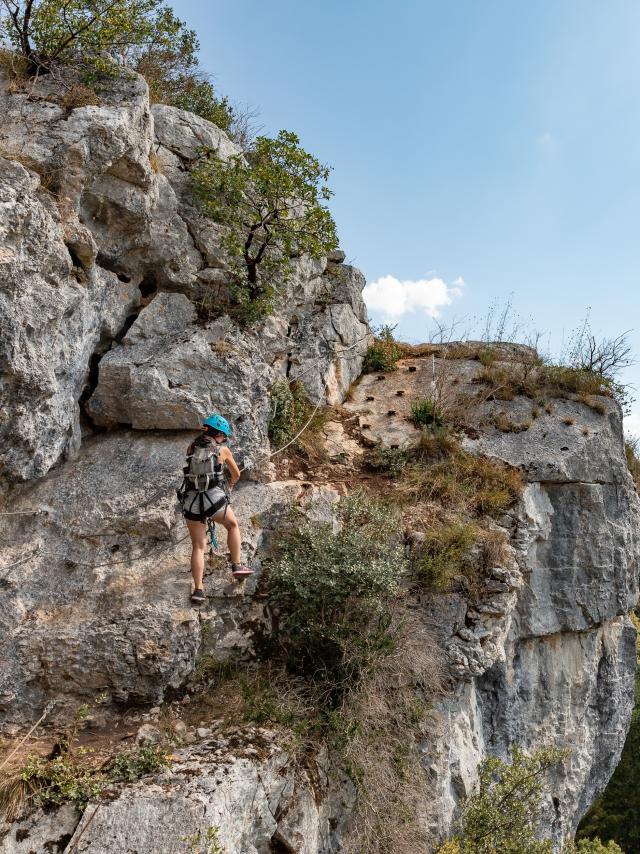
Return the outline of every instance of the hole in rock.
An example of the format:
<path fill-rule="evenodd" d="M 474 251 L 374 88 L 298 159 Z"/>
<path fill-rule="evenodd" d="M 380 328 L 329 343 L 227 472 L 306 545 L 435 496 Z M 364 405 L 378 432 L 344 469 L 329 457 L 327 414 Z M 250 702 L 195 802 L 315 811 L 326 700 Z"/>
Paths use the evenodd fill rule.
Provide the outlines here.
<path fill-rule="evenodd" d="M 270 841 L 270 854 L 295 854 L 294 849 L 285 844 L 282 840 L 274 837 Z"/>
<path fill-rule="evenodd" d="M 152 272 L 148 272 L 138 286 L 141 294 L 143 298 L 147 298 L 153 296 L 158 290 L 156 275 Z"/>
<path fill-rule="evenodd" d="M 131 280 L 131 276 L 123 271 L 118 265 L 116 261 L 113 260 L 103 253 L 99 252 L 96 258 L 96 264 L 106 270 L 115 273 L 118 279 L 124 283 L 129 283 Z"/>
<path fill-rule="evenodd" d="M 68 244 L 65 244 L 71 259 L 73 266 L 77 268 L 84 269 L 84 265 L 76 252 L 73 247 Z"/>

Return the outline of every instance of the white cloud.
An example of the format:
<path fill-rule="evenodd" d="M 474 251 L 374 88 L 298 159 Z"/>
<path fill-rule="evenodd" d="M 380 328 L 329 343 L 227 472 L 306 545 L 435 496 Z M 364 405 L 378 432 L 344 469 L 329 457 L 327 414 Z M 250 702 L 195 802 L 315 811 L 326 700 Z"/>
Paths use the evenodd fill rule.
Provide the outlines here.
<path fill-rule="evenodd" d="M 430 317 L 438 317 L 442 308 L 451 304 L 454 300 L 462 295 L 463 278 L 459 277 L 449 286 L 440 278 L 401 281 L 390 275 L 378 278 L 364 287 L 363 296 L 368 310 L 379 313 L 389 320 L 396 320 L 408 313 L 419 311 Z"/>

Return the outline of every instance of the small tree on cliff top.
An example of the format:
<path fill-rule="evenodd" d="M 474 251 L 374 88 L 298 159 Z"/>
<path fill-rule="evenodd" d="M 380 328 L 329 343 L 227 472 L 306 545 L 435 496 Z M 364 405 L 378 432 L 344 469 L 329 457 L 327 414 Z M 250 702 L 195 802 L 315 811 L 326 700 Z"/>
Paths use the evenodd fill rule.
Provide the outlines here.
<path fill-rule="evenodd" d="M 151 48 L 173 49 L 181 53 L 187 64 L 194 63 L 198 43 L 194 32 L 186 28 L 169 7 L 163 5 L 157 0 L 2 0 L 3 12 L 2 28 L 5 39 L 36 68 L 47 70 L 55 61 L 82 64 L 108 72 L 114 64 L 128 65 L 133 52 Z"/>
<path fill-rule="evenodd" d="M 74 66 L 82 70 L 86 81 L 101 73 L 111 74 L 125 66 L 140 72 L 148 81 L 152 100 L 174 105 L 194 112 L 214 122 L 225 130 L 229 130 L 235 114 L 225 98 L 216 98 L 212 85 L 198 65 L 199 42 L 194 31 L 186 27 L 170 8 L 159 0 L 0 0 L 0 38 L 26 59 L 30 73 L 47 73 L 56 62 Z"/>
<path fill-rule="evenodd" d="M 272 297 L 278 285 L 286 279 L 291 270 L 290 258 L 306 254 L 316 258 L 326 255 L 337 246 L 336 228 L 329 211 L 320 201 L 329 199 L 332 194 L 326 184 L 330 169 L 300 147 L 298 137 L 293 133 L 282 130 L 274 140 L 260 135 L 246 157 L 236 156 L 224 162 L 212 152 L 203 153 L 192 172 L 194 185 L 206 214 L 226 227 L 223 242 L 229 256 L 229 265 L 234 279 L 236 300 L 245 310 L 246 319 L 251 320 L 268 313 Z"/>

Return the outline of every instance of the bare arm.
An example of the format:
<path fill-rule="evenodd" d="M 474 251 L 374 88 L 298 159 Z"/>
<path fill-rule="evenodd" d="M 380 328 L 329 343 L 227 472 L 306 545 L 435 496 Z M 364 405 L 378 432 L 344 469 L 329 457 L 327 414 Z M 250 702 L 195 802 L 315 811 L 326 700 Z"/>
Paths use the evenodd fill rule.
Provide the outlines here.
<path fill-rule="evenodd" d="M 235 461 L 231 452 L 228 448 L 224 448 L 224 455 L 222 461 L 228 466 L 230 473 L 229 485 L 232 489 L 240 478 L 240 471 Z"/>

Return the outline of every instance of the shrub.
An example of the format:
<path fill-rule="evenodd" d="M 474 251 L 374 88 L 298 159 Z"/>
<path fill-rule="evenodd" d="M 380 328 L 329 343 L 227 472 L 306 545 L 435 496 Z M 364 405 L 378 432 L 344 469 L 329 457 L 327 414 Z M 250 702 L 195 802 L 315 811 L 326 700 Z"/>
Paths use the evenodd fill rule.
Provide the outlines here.
<path fill-rule="evenodd" d="M 471 548 L 478 538 L 479 534 L 476 526 L 462 522 L 441 525 L 427 532 L 426 537 L 416 550 L 412 564 L 412 574 L 422 584 L 440 589 L 447 589 L 455 576 L 464 572 L 466 558 Z"/>
<path fill-rule="evenodd" d="M 421 426 L 429 428 L 439 427 L 443 427 L 443 416 L 433 400 L 427 398 L 413 401 L 411 408 L 411 415 L 413 423 L 417 426 Z"/>
<path fill-rule="evenodd" d="M 593 839 L 581 839 L 576 843 L 567 847 L 563 854 L 624 854 L 623 850 L 615 841 L 611 840 L 605 844 L 597 837 Z"/>
<path fill-rule="evenodd" d="M 495 854 L 498 850 L 502 854 L 552 854 L 553 848 L 551 840 L 541 840 L 536 837 L 537 827 L 542 817 L 541 800 L 545 775 L 567 754 L 554 748 L 540 748 L 530 756 L 514 746 L 510 765 L 495 757 L 487 757 L 480 769 L 478 791 L 469 797 L 463 805 L 459 832 L 455 837 L 440 848 L 438 854 L 458 852 L 462 854 Z"/>
<path fill-rule="evenodd" d="M 205 214 L 224 227 L 222 242 L 228 254 L 228 264 L 234 285 L 235 313 L 242 322 L 252 322 L 270 313 L 274 295 L 291 273 L 291 258 L 305 254 L 313 258 L 325 257 L 338 245 L 334 221 L 323 202 L 332 196 L 326 184 L 330 169 L 300 147 L 298 136 L 282 129 L 275 140 L 259 135 L 246 157 L 238 155 L 226 161 L 219 159 L 214 151 L 203 151 L 191 173 L 194 188 Z"/>
<path fill-rule="evenodd" d="M 328 526 L 303 519 L 282 536 L 277 556 L 269 563 L 268 590 L 275 616 L 275 640 L 289 668 L 325 681 L 340 693 L 342 689 L 355 682 L 373 660 L 387 652 L 393 645 L 385 603 L 398 591 L 399 578 L 405 573 L 406 561 L 398 530 L 398 519 L 390 507 L 363 491 L 358 491 L 340 501 L 338 509 L 340 530 L 335 532 Z"/>
<path fill-rule="evenodd" d="M 66 752 L 52 759 L 31 758 L 21 772 L 21 777 L 34 802 L 43 807 L 53 807 L 69 801 L 74 803 L 81 809 L 93 798 L 98 796 L 102 790 L 106 781 L 103 775 L 90 768 L 82 767 L 70 758 Z"/>
<path fill-rule="evenodd" d="M 363 373 L 381 372 L 396 371 L 396 363 L 403 355 L 402 350 L 395 340 L 393 333 L 394 327 L 388 325 L 384 325 L 376 331 L 373 343 L 368 348 L 363 363 Z"/>
<path fill-rule="evenodd" d="M 64 15 L 60 14 L 60 0 L 14 0 L 10 14 L 6 14 L 0 22 L 1 36 L 27 60 L 31 72 L 46 71 L 57 61 L 79 66 L 89 73 L 113 73 L 151 45 L 157 50 L 175 51 L 191 62 L 199 46 L 194 32 L 188 29 L 161 0 L 67 0 L 64 5 Z"/>
<path fill-rule="evenodd" d="M 405 469 L 409 462 L 409 456 L 406 450 L 399 448 L 376 448 L 367 456 L 367 465 L 374 470 L 387 474 L 390 478 L 396 478 L 400 476 Z"/>
<path fill-rule="evenodd" d="M 148 746 L 125 751 L 116 756 L 107 767 L 107 773 L 112 780 L 130 782 L 146 774 L 151 773 L 169 764 L 166 752 L 158 746 Z"/>
<path fill-rule="evenodd" d="M 235 111 L 226 97 L 217 95 L 213 85 L 206 75 L 198 66 L 195 54 L 197 47 L 197 42 L 192 46 L 182 46 L 159 49 L 150 48 L 141 53 L 135 64 L 136 70 L 144 76 L 149 86 L 150 102 L 166 104 L 194 113 L 211 122 L 226 132 L 231 134 L 236 117 Z"/>

